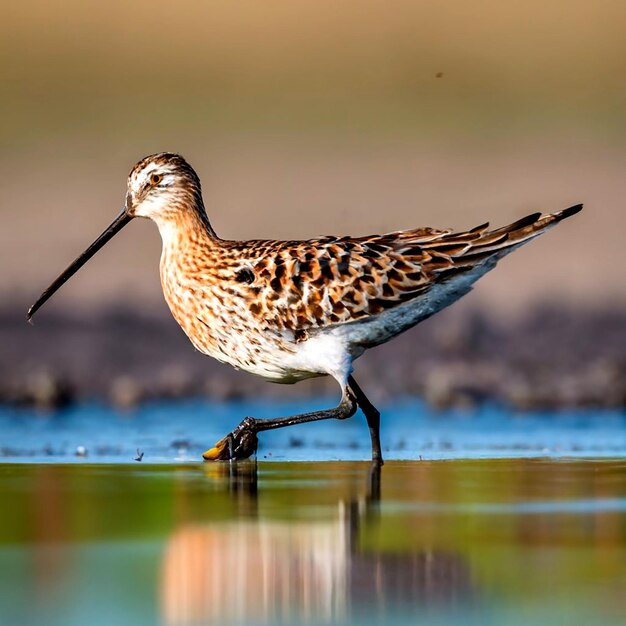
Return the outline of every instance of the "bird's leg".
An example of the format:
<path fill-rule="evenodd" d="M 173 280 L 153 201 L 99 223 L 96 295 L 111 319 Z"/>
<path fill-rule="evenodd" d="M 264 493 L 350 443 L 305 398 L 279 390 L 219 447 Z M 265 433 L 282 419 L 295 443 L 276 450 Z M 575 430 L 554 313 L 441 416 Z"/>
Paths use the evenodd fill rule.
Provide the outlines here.
<path fill-rule="evenodd" d="M 381 465 L 384 463 L 382 456 L 380 438 L 380 413 L 372 404 L 358 385 L 353 377 L 349 375 L 348 382 L 348 389 L 353 393 L 357 403 L 363 412 L 366 418 L 370 433 L 372 449 L 372 461 Z"/>
<path fill-rule="evenodd" d="M 257 433 L 262 431 L 269 430 L 315 421 L 327 419 L 345 419 L 352 416 L 356 412 L 357 404 L 354 394 L 350 389 L 346 389 L 339 405 L 335 408 L 305 413 L 292 416 L 264 419 L 258 419 L 251 417 L 247 417 L 230 433 L 202 455 L 205 460 L 231 460 L 248 458 L 256 452 L 258 442 Z"/>

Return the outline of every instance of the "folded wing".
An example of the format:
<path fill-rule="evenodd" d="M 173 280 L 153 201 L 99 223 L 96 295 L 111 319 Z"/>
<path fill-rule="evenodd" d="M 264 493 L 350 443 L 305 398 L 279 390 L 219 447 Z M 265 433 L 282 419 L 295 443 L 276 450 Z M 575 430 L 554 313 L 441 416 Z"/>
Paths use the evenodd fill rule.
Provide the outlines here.
<path fill-rule="evenodd" d="M 296 338 L 335 325 L 361 321 L 375 317 L 420 297 L 428 298 L 432 290 L 454 293 L 455 282 L 460 285 L 458 298 L 469 290 L 473 282 L 494 266 L 500 258 L 539 235 L 563 219 L 580 211 L 583 205 L 577 205 L 553 214 L 535 213 L 502 228 L 489 231 L 489 224 L 483 224 L 464 232 L 424 228 L 358 238 L 344 237 L 329 237 L 301 242 L 259 242 L 257 259 L 252 260 L 256 279 L 251 286 L 251 306 L 255 307 L 263 324 L 278 331 L 294 332 Z"/>

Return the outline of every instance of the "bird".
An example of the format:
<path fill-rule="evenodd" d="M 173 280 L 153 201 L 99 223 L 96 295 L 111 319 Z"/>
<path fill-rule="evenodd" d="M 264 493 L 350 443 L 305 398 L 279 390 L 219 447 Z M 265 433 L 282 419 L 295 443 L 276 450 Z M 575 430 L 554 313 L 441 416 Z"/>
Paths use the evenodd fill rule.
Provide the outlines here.
<path fill-rule="evenodd" d="M 296 415 L 266 419 L 248 417 L 201 456 L 207 461 L 244 459 L 256 454 L 259 432 L 318 420 L 350 418 L 360 407 L 369 427 L 373 462 L 383 465 L 380 435 L 380 414 L 353 377 L 353 362 L 367 350 L 388 341 L 445 308 L 469 292 L 477 280 L 496 266 L 498 260 L 582 209 L 582 203 L 553 213 L 536 212 L 506 226 L 490 230 L 488 222 L 465 231 L 425 227 L 367 236 L 328 236 L 306 240 L 224 240 L 215 233 L 205 208 L 199 175 L 181 155 L 169 151 L 144 157 L 129 171 L 124 208 L 104 232 L 52 282 L 26 314 L 29 323 L 39 308 L 123 227 L 136 217 L 155 221 L 162 239 L 160 275 L 164 296 L 173 316 L 197 350 L 234 367 L 278 383 L 293 383 L 310 378 L 330 375 L 338 384 L 342 395 L 336 407 Z"/>

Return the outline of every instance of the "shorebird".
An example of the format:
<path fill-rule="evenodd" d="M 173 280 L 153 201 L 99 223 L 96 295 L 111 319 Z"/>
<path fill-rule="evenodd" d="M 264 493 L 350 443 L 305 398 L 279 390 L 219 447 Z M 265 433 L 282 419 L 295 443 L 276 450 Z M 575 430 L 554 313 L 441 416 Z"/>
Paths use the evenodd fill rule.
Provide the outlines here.
<path fill-rule="evenodd" d="M 249 240 L 233 241 L 220 239 L 211 226 L 202 197 L 200 179 L 192 167 L 177 153 L 159 153 L 141 159 L 129 172 L 125 207 L 107 229 L 47 288 L 26 314 L 29 321 L 39 308 L 102 247 L 134 217 L 149 218 L 157 224 L 162 240 L 160 274 L 164 295 L 174 317 L 198 351 L 277 383 L 292 383 L 312 377 L 332 376 L 341 387 L 341 399 L 337 407 L 297 415 L 263 420 L 248 417 L 204 454 L 204 460 L 229 460 L 246 458 L 256 453 L 259 432 L 317 420 L 350 418 L 360 406 L 370 430 L 373 462 L 383 463 L 379 433 L 380 415 L 352 376 L 353 362 L 368 349 L 386 342 L 466 295 L 478 279 L 493 268 L 502 257 L 583 208 L 580 204 L 551 214 L 535 213 L 493 231 L 487 222 L 462 233 L 427 227 L 362 237 L 332 236 L 302 241 Z"/>

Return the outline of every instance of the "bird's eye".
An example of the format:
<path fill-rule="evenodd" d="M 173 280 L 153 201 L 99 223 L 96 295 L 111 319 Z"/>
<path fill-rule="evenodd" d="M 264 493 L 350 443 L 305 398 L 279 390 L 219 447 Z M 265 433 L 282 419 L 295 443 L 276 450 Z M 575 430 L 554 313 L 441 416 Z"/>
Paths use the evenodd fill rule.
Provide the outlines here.
<path fill-rule="evenodd" d="M 152 185 L 156 185 L 160 183 L 163 179 L 163 175 L 154 173 L 150 175 L 150 181 Z"/>

